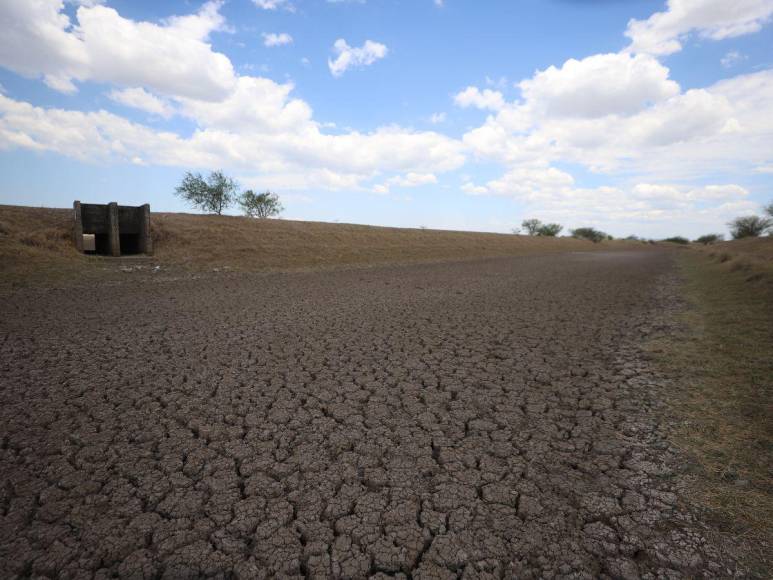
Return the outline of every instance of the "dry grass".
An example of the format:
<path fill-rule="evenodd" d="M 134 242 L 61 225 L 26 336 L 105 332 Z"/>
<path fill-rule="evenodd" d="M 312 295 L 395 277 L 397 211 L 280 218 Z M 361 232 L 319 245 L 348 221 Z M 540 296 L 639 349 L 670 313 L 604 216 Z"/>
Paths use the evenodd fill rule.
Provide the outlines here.
<path fill-rule="evenodd" d="M 680 377 L 680 390 L 673 393 L 671 404 L 676 419 L 674 441 L 694 459 L 691 471 L 689 495 L 697 507 L 704 509 L 715 528 L 729 540 L 759 577 L 767 577 L 773 568 L 771 549 L 773 537 L 773 265 L 766 252 L 773 248 L 768 240 L 757 240 L 752 243 L 727 243 L 720 252 L 684 252 L 679 259 L 690 307 L 685 319 L 687 329 L 684 334 L 656 346 L 660 359 L 670 372 Z"/>
<path fill-rule="evenodd" d="M 706 246 L 692 246 L 699 250 L 708 254 L 710 257 L 727 261 L 735 259 L 744 259 L 751 267 L 755 266 L 763 268 L 769 267 L 773 267 L 773 236 L 765 236 L 767 237 L 749 238 L 718 243 Z"/>
<path fill-rule="evenodd" d="M 392 228 L 283 220 L 257 220 L 243 217 L 154 213 L 151 218 L 155 250 L 154 263 L 166 268 L 181 268 L 195 270 L 227 269 L 237 271 L 265 271 L 467 259 L 567 251 L 588 251 L 650 247 L 638 242 L 617 241 L 598 244 L 567 238 L 536 238 L 516 235 Z M 101 272 L 120 261 L 83 256 L 76 253 L 70 239 L 71 210 L 0 206 L 0 267 L 5 275 L 19 283 L 54 278 L 61 281 L 88 273 Z"/>
<path fill-rule="evenodd" d="M 280 220 L 257 220 L 239 217 L 225 217 L 176 214 L 155 214 L 153 218 L 158 257 L 183 264 L 225 265 L 238 270 L 256 270 L 319 267 L 344 265 L 464 259 L 562 251 L 608 249 L 612 244 L 601 245 L 565 238 L 538 238 L 513 235 L 397 228 Z"/>
<path fill-rule="evenodd" d="M 72 240 L 72 210 L 7 206 L 0 206 L 0 278 L 3 283 L 17 284 L 23 281 L 47 280 L 56 282 L 93 270 L 93 263 L 75 251 Z"/>

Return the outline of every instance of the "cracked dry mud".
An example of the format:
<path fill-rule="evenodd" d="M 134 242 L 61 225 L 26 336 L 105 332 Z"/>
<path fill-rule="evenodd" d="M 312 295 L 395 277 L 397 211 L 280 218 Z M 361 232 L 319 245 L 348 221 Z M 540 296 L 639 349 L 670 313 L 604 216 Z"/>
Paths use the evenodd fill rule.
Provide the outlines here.
<path fill-rule="evenodd" d="M 640 354 L 639 342 L 658 329 L 657 317 L 665 306 L 662 284 L 673 268 L 668 252 L 627 252 L 539 256 L 471 262 L 316 273 L 215 276 L 170 280 L 127 276 L 124 282 L 87 289 L 35 291 L 6 296 L 0 305 L 0 471 L 0 572 L 2 577 L 121 578 L 498 578 L 641 578 L 728 575 L 732 571 L 679 503 L 673 465 L 679 458 L 660 435 L 655 410 L 660 379 Z"/>

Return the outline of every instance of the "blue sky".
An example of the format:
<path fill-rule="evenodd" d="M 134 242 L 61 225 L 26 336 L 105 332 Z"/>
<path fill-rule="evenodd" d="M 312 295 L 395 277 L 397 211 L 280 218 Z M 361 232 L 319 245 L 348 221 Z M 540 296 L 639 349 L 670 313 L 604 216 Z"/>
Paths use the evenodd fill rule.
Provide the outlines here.
<path fill-rule="evenodd" d="M 67 207 L 76 199 L 93 202 L 148 203 L 157 211 L 187 210 L 173 192 L 184 172 L 223 168 L 246 188 L 275 190 L 284 201 L 284 218 L 506 232 L 531 216 L 570 227 L 592 225 L 616 235 L 657 237 L 725 231 L 728 219 L 758 211 L 773 195 L 773 0 L 539 0 L 474 2 L 469 0 L 237 0 L 201 2 L 7 0 L 0 5 L 0 22 L 6 32 L 0 40 L 0 203 Z"/>

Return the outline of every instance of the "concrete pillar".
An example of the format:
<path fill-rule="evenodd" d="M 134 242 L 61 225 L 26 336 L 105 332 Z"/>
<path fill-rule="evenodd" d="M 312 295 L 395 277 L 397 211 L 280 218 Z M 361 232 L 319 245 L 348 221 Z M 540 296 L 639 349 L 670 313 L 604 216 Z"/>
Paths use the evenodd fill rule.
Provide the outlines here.
<path fill-rule="evenodd" d="M 74 220 L 73 234 L 75 246 L 78 252 L 83 253 L 83 230 L 81 208 L 80 201 L 75 200 L 73 204 Z"/>
<path fill-rule="evenodd" d="M 112 202 L 108 204 L 108 229 L 109 251 L 112 256 L 121 256 L 120 245 L 119 225 L 118 208 L 117 202 Z"/>
<path fill-rule="evenodd" d="M 149 255 L 153 255 L 153 246 L 150 219 L 150 208 L 149 204 L 145 204 L 139 208 L 140 214 L 139 218 L 140 222 L 140 233 L 139 248 L 140 252 Z"/>

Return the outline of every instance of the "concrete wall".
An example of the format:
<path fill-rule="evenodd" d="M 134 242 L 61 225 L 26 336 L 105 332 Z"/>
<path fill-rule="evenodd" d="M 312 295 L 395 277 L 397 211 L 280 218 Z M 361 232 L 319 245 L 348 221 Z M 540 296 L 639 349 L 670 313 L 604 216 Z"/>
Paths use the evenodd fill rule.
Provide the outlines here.
<path fill-rule="evenodd" d="M 75 201 L 73 205 L 74 213 L 74 223 L 73 232 L 75 245 L 78 251 L 84 252 L 83 234 L 95 234 L 95 249 L 99 253 L 115 256 L 121 256 L 121 238 L 123 237 L 127 246 L 126 250 L 132 253 L 152 254 L 153 250 L 150 222 L 150 210 L 149 203 L 139 207 L 119 206 L 115 201 L 108 204 L 85 204 Z"/>

